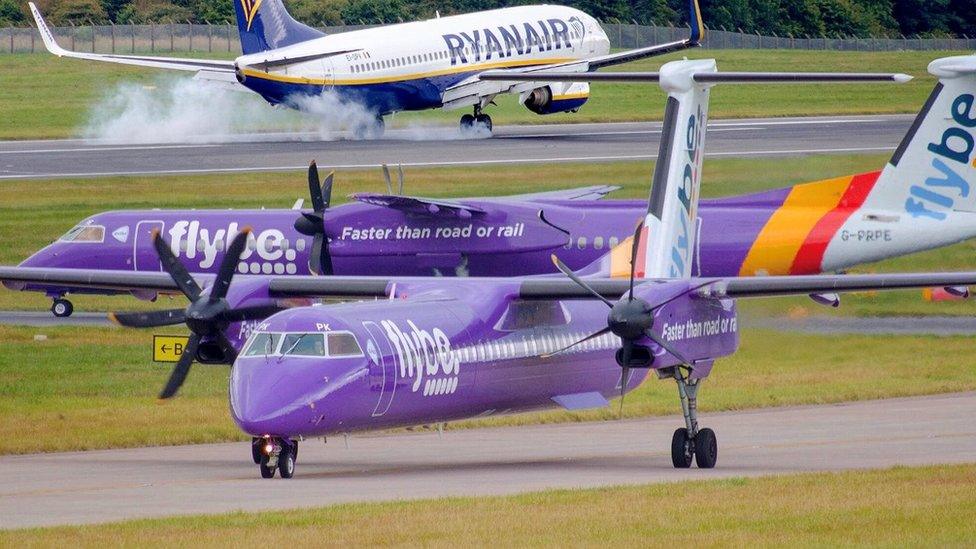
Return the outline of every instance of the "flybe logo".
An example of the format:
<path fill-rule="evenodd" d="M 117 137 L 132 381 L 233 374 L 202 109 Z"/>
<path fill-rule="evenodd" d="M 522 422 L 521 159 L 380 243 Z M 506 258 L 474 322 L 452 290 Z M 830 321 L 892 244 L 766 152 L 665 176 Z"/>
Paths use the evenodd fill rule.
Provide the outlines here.
<path fill-rule="evenodd" d="M 687 152 L 681 183 L 677 189 L 677 198 L 682 210 L 678 218 L 679 227 L 671 251 L 671 265 L 670 276 L 675 278 L 685 276 L 691 261 L 691 233 L 692 201 L 700 176 L 698 169 L 700 162 L 701 146 L 703 137 L 704 117 L 700 103 L 697 112 L 689 117 L 686 130 L 686 138 L 685 148 Z"/>
<path fill-rule="evenodd" d="M 456 354 L 452 352 L 451 343 L 445 332 L 436 327 L 429 331 L 419 327 L 411 320 L 406 321 L 407 326 L 405 330 L 400 328 L 394 321 L 386 320 L 380 322 L 393 346 L 399 363 L 399 378 L 412 381 L 412 391 L 417 392 L 422 389 L 424 397 L 454 393 L 458 386 L 459 363 Z"/>
<path fill-rule="evenodd" d="M 168 231 L 171 249 L 175 255 L 198 263 L 200 270 L 209 269 L 215 265 L 219 252 L 224 252 L 227 246 L 239 232 L 238 223 L 229 223 L 226 229 L 221 228 L 213 231 L 201 227 L 198 220 L 188 221 L 176 221 Z M 287 246 L 284 233 L 276 228 L 250 234 L 238 268 L 240 273 L 263 274 L 297 274 L 296 250 Z"/>
<path fill-rule="evenodd" d="M 442 35 L 450 54 L 452 66 L 474 62 L 486 61 L 496 58 L 501 59 L 515 55 L 526 55 L 534 51 L 543 52 L 572 47 L 570 40 L 570 26 L 565 20 L 552 18 L 544 21 L 527 22 L 492 28 L 475 29 L 468 32 Z M 574 27 L 582 27 L 582 22 L 573 21 Z"/>
<path fill-rule="evenodd" d="M 976 101 L 973 94 L 961 94 L 953 100 L 950 110 L 952 124 L 942 134 L 937 142 L 928 144 L 927 149 L 934 154 L 931 160 L 931 176 L 925 179 L 922 184 L 915 184 L 910 187 L 909 196 L 905 203 L 905 210 L 914 217 L 924 217 L 942 221 L 947 217 L 946 212 L 951 211 L 957 198 L 967 198 L 970 193 L 970 185 L 965 178 L 959 175 L 960 171 L 964 173 L 971 168 L 972 154 L 976 145 L 972 129 L 976 127 L 976 113 L 973 108 Z"/>
<path fill-rule="evenodd" d="M 263 0 L 240 0 L 247 25 L 247 30 L 250 31 L 252 23 Z"/>

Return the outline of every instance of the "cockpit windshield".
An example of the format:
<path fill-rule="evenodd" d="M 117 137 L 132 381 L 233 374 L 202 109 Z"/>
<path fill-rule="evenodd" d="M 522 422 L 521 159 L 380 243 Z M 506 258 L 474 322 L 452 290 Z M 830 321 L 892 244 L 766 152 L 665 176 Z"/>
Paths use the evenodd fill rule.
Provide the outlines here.
<path fill-rule="evenodd" d="M 104 241 L 105 227 L 98 225 L 80 225 L 73 228 L 63 235 L 59 240 L 63 242 L 78 242 L 99 243 Z"/>
<path fill-rule="evenodd" d="M 363 356 L 361 348 L 354 335 L 349 332 L 329 332 L 325 333 L 311 332 L 284 333 L 256 332 L 251 337 L 242 356 L 248 357 L 265 356 L 324 357 L 333 358 Z"/>

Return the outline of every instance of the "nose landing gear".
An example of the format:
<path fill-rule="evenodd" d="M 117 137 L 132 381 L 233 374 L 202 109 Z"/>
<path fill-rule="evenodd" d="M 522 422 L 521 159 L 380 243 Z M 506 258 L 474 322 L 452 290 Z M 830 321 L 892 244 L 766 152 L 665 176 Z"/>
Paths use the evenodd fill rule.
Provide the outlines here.
<path fill-rule="evenodd" d="M 56 317 L 61 318 L 69 317 L 73 312 L 73 304 L 68 300 L 60 297 L 54 299 L 51 307 L 51 311 Z"/>
<path fill-rule="evenodd" d="M 262 477 L 268 479 L 274 477 L 276 470 L 282 478 L 288 479 L 293 477 L 297 460 L 298 448 L 298 441 L 272 437 L 252 438 L 252 457 L 254 462 L 259 465 L 259 469 Z"/>

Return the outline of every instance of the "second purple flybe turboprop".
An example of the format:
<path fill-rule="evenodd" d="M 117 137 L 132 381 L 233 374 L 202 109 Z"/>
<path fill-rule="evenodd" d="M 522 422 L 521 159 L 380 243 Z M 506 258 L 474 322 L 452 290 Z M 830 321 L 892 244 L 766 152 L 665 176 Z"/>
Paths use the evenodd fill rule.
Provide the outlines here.
<path fill-rule="evenodd" d="M 191 276 L 157 231 L 153 240 L 166 273 L 0 267 L 0 279 L 7 284 L 66 283 L 89 287 L 182 292 L 192 301 L 188 309 L 116 315 L 119 321 L 129 326 L 158 326 L 185 322 L 192 332 L 188 347 L 160 397 L 172 397 L 186 378 L 196 349 L 209 344 L 237 356 L 230 374 L 229 400 L 233 420 L 253 437 L 252 456 L 265 477 L 294 475 L 299 438 L 446 421 L 557 406 L 573 409 L 606 405 L 608 398 L 634 389 L 651 373 L 677 382 L 685 424 L 674 432 L 671 449 L 674 467 L 714 467 L 719 452 L 714 431 L 698 425 L 697 398 L 701 382 L 710 374 L 715 360 L 735 352 L 739 342 L 735 298 L 850 291 L 976 284 L 976 272 L 948 273 L 700 278 L 692 275 L 696 219 L 710 86 L 716 83 L 750 81 L 745 75 L 718 73 L 712 60 L 670 62 L 661 68 L 660 84 L 668 94 L 662 143 L 645 216 L 632 243 L 630 279 L 612 279 L 602 263 L 586 276 L 578 276 L 555 259 L 564 276 L 496 278 L 234 276 L 249 233 L 245 228 L 234 238 L 216 276 Z M 330 306 L 298 306 L 278 311 L 290 300 L 338 296 L 359 297 L 371 300 Z M 959 58 L 940 67 L 948 81 L 976 74 L 974 58 Z M 963 125 L 976 126 L 972 96 L 959 96 L 951 115 Z M 959 161 L 971 162 L 972 146 L 963 160 L 959 141 L 950 145 Z M 246 338 L 239 355 L 234 349 Z"/>

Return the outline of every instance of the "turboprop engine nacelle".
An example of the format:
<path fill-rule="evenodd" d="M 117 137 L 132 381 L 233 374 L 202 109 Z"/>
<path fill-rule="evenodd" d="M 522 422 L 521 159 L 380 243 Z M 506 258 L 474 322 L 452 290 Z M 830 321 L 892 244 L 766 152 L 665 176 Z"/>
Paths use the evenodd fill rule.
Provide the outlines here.
<path fill-rule="evenodd" d="M 521 101 L 530 111 L 542 115 L 563 112 L 575 112 L 589 99 L 589 83 L 558 82 L 537 88 L 523 94 Z"/>

